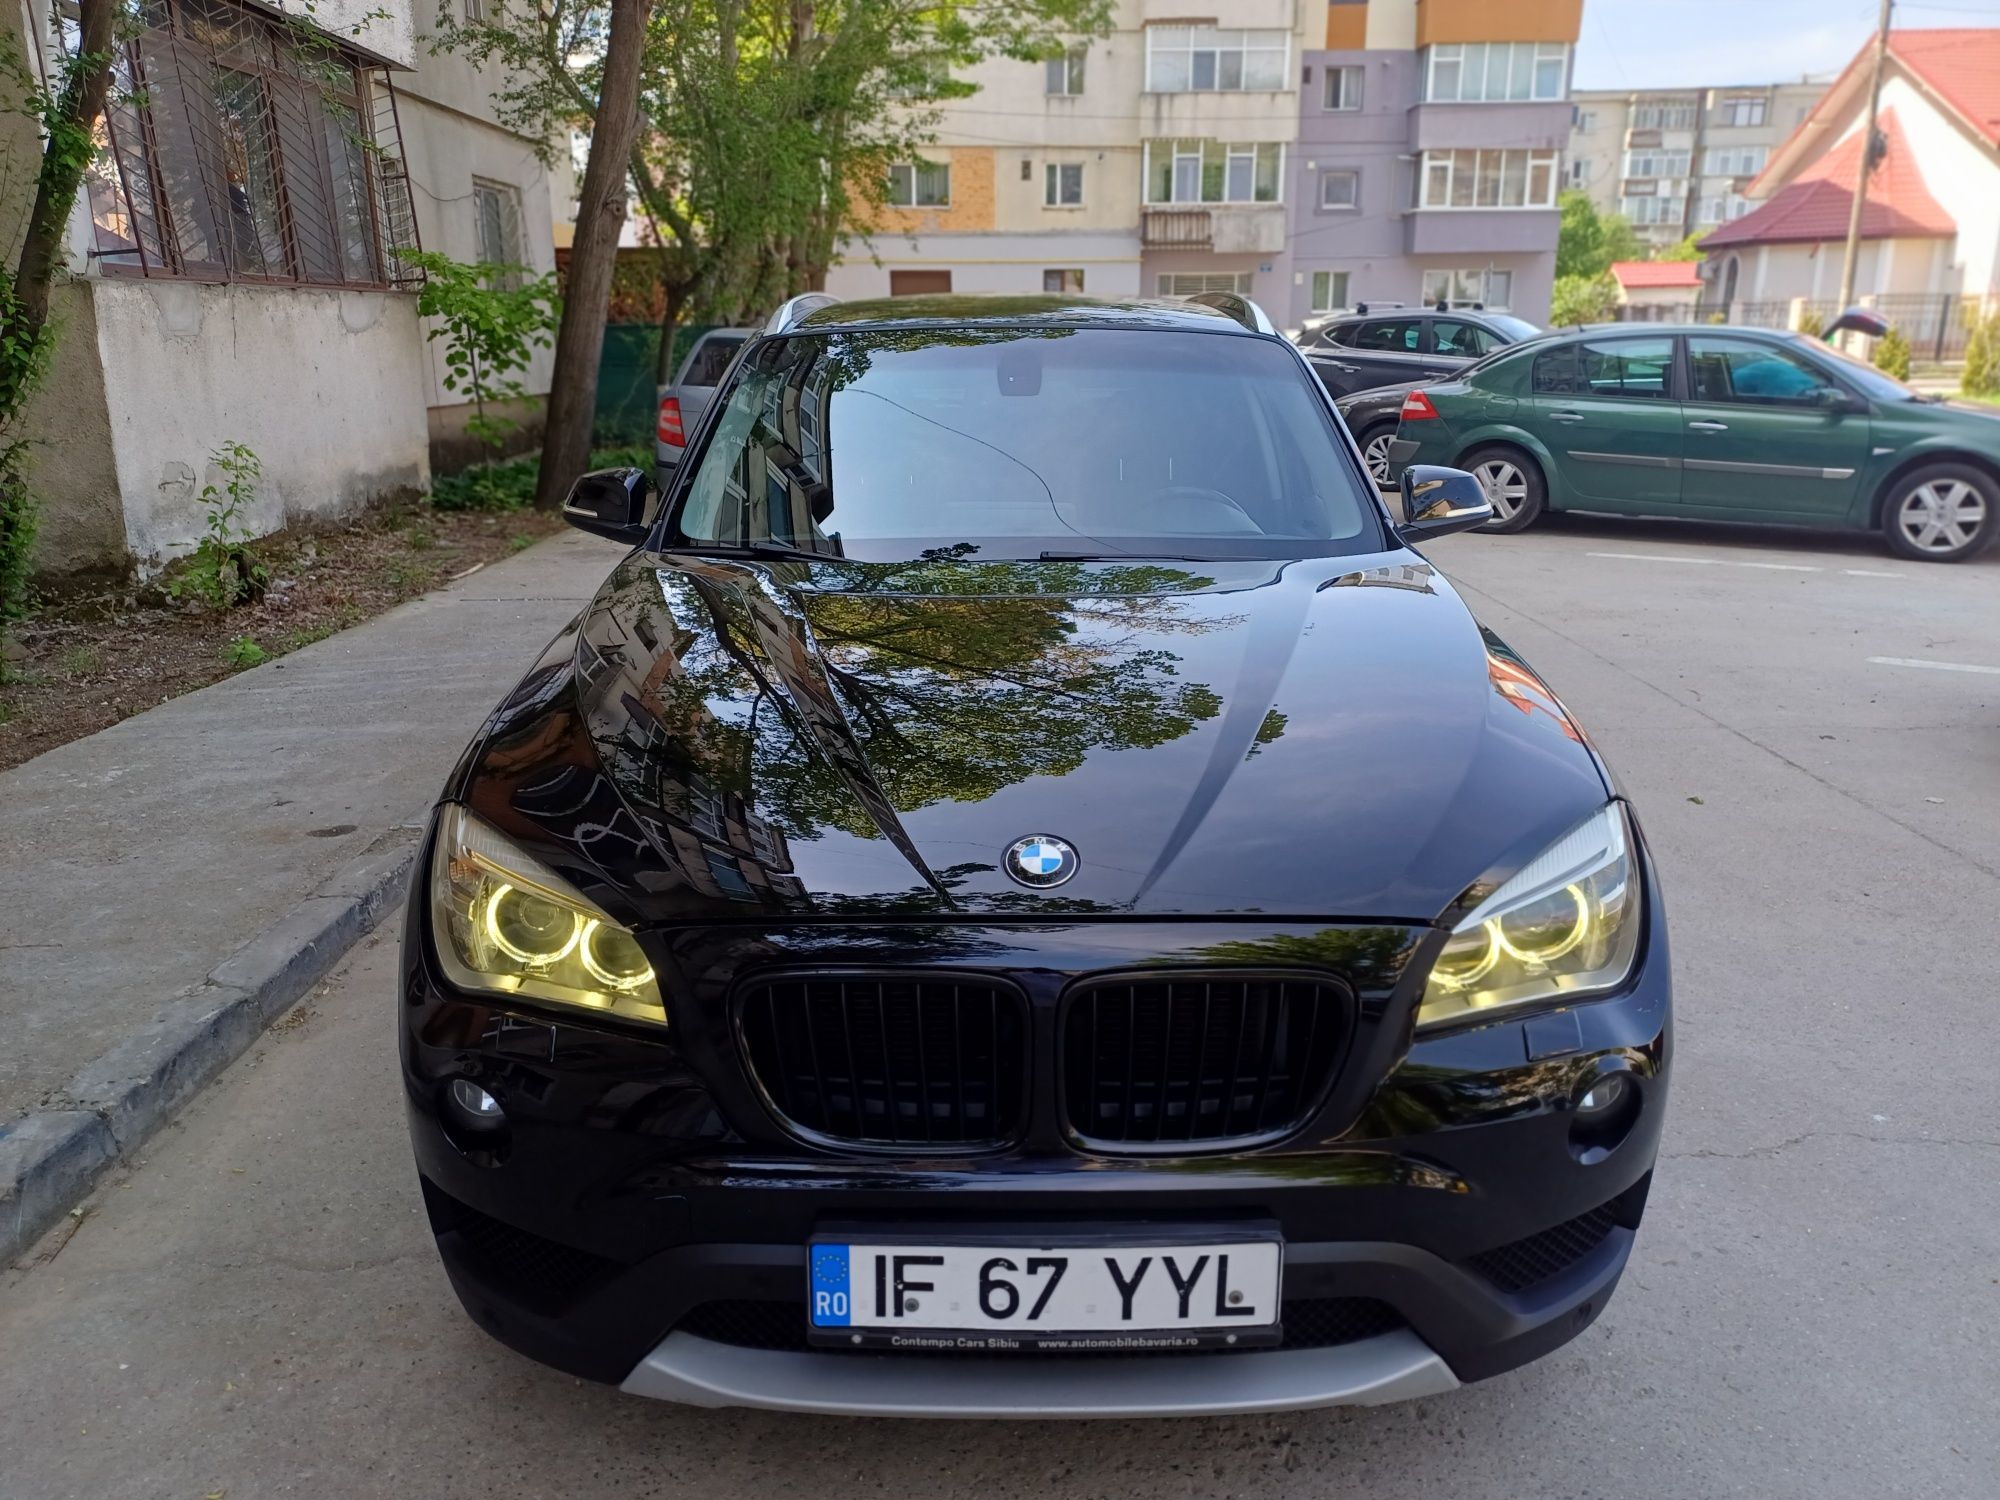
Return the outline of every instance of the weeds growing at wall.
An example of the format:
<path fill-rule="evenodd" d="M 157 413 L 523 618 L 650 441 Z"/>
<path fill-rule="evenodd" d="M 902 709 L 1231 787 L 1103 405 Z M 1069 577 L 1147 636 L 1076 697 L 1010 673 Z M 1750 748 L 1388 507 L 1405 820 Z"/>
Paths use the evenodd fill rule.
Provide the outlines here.
<path fill-rule="evenodd" d="M 205 531 L 194 552 L 168 584 L 168 594 L 177 601 L 189 598 L 219 612 L 260 595 L 269 573 L 254 551 L 246 514 L 254 502 L 262 463 L 248 446 L 233 441 L 222 444 L 209 455 L 210 464 L 221 473 L 223 484 L 205 484 L 199 499 L 205 510 Z"/>

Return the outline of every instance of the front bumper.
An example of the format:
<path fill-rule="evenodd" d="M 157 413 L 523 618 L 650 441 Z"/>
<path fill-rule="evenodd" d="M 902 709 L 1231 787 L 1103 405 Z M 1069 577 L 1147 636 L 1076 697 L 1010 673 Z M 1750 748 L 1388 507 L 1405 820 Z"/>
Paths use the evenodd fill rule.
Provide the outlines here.
<path fill-rule="evenodd" d="M 447 991 L 428 958 L 424 911 L 413 897 L 403 963 L 403 1075 L 425 1201 L 446 1269 L 469 1314 L 501 1342 L 568 1373 L 702 1406 L 968 1417 L 1245 1412 L 1386 1401 L 1448 1390 L 1540 1357 L 1579 1333 L 1602 1311 L 1626 1264 L 1646 1199 L 1665 1103 L 1670 1055 L 1668 953 L 1650 878 L 1649 935 L 1633 984 L 1619 996 L 1407 1042 L 1412 986 L 1426 959 L 1424 929 L 1409 929 L 1404 951 L 1424 959 L 1359 985 L 1357 1034 L 1323 1109 L 1286 1140 L 1230 1155 L 1108 1156 L 1035 1136 L 1001 1152 L 929 1155 L 828 1150 L 791 1140 L 742 1081 L 726 1027 L 682 1016 L 670 1039 L 472 1002 Z M 953 1228 L 1275 1223 L 1285 1238 L 1285 1343 L 1278 1349 L 1129 1356 L 877 1353 L 812 1348 L 805 1341 L 806 1243 L 828 1220 L 932 1223 Z M 719 974 L 755 961 L 839 962 L 898 943 L 898 955 L 1060 982 L 1060 975 L 1128 965 L 1141 948 L 1167 963 L 1225 940 L 1248 940 L 1241 923 L 897 927 L 674 937 L 676 968 Z M 1632 1080 L 1638 1105 L 1612 1150 L 1578 1148 L 1573 1102 L 1607 1071 Z M 451 1079 L 471 1077 L 508 1106 L 504 1139 L 470 1139 L 447 1120 L 441 1099 Z M 1256 937 L 1293 940 L 1323 930 L 1286 923 Z"/>

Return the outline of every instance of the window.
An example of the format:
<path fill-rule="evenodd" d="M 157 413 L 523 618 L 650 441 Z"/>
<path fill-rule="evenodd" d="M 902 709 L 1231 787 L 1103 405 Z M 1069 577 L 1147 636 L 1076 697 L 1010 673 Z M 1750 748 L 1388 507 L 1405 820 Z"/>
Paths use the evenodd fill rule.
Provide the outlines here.
<path fill-rule="evenodd" d="M 1439 43 L 1426 49 L 1425 100 L 1435 102 L 1553 101 L 1566 97 L 1568 45 L 1560 42 Z"/>
<path fill-rule="evenodd" d="M 900 296 L 948 294 L 952 291 L 952 272 L 948 269 L 922 269 L 918 270 L 891 270 L 890 275 L 890 296 Z"/>
<path fill-rule="evenodd" d="M 1500 340 L 1489 331 L 1476 325 L 1455 320 L 1442 318 L 1433 320 L 1433 352 L 1443 355 L 1466 358 L 1480 357 L 1500 346 Z"/>
<path fill-rule="evenodd" d="M 1144 143 L 1145 200 L 1149 205 L 1216 203 L 1278 202 L 1284 148 L 1279 143 L 1229 144 L 1209 139 L 1150 140 Z"/>
<path fill-rule="evenodd" d="M 1076 96 L 1084 93 L 1084 69 L 1086 48 L 1078 47 L 1071 49 L 1061 56 L 1049 59 L 1045 63 L 1046 77 L 1045 92 L 1052 96 Z"/>
<path fill-rule="evenodd" d="M 1371 320 L 1352 328 L 1341 341 L 1349 347 L 1380 352 L 1416 352 L 1419 347 L 1422 319 L 1414 317 Z"/>
<path fill-rule="evenodd" d="M 1080 206 L 1083 202 L 1083 163 L 1047 163 L 1045 167 L 1045 205 L 1052 207 Z"/>
<path fill-rule="evenodd" d="M 950 206 L 950 163 L 917 162 L 893 165 L 890 170 L 887 201 L 891 206 L 908 207 L 939 207 Z"/>
<path fill-rule="evenodd" d="M 117 42 L 99 152 L 87 172 L 96 253 L 109 270 L 206 280 L 377 286 L 416 280 L 392 257 L 394 248 L 415 245 L 414 219 L 400 142 L 394 138 L 386 75 L 365 70 L 328 39 L 305 54 L 284 25 L 226 0 L 174 1 L 145 7 L 147 22 Z"/>
<path fill-rule="evenodd" d="M 1638 104 L 1631 112 L 1631 129 L 1685 130 L 1694 128 L 1698 107 L 1694 98 L 1649 101 Z"/>
<path fill-rule="evenodd" d="M 1596 126 L 1597 116 L 1595 111 L 1573 105 L 1572 118 L 1573 133 L 1584 134 L 1594 133 Z"/>
<path fill-rule="evenodd" d="M 1316 313 L 1333 311 L 1348 306 L 1348 271 L 1313 271 L 1310 285 L 1311 311 Z"/>
<path fill-rule="evenodd" d="M 1358 172 L 1353 170 L 1335 170 L 1322 173 L 1320 179 L 1320 206 L 1325 209 L 1355 209 L 1358 205 Z"/>
<path fill-rule="evenodd" d="M 1487 309 L 1504 310 L 1511 305 L 1511 271 L 1480 269 L 1430 269 L 1423 272 L 1421 297 L 1426 306 L 1436 306 L 1439 302 L 1464 305 L 1476 303 Z"/>
<path fill-rule="evenodd" d="M 1671 370 L 1674 344 L 1670 338 L 1585 340 L 1549 349 L 1536 357 L 1531 378 L 1536 394 L 1665 400 L 1672 399 Z"/>
<path fill-rule="evenodd" d="M 1676 194 L 1628 195 L 1621 199 L 1620 212 L 1632 224 L 1642 226 L 1676 226 L 1682 223 L 1685 211 L 1684 197 Z"/>
<path fill-rule="evenodd" d="M 1716 148 L 1707 151 L 1704 163 L 1704 172 L 1709 175 L 1752 176 L 1762 171 L 1768 158 L 1768 148 L 1761 146 L 1750 147 Z"/>
<path fill-rule="evenodd" d="M 1689 357 L 1695 401 L 1758 405 L 1811 404 L 1816 393 L 1832 384 L 1821 372 L 1786 351 L 1761 343 L 1713 337 L 1696 337 L 1689 339 Z"/>
<path fill-rule="evenodd" d="M 691 355 L 677 382 L 684 386 L 713 387 L 720 385 L 744 340 L 741 334 L 719 332 L 706 335 Z"/>
<path fill-rule="evenodd" d="M 1623 175 L 1627 178 L 1685 178 L 1690 170 L 1691 160 L 1689 151 L 1665 151 L 1644 150 L 1626 152 Z"/>
<path fill-rule="evenodd" d="M 1058 338 L 968 341 L 953 329 L 805 329 L 793 338 L 761 340 L 747 352 L 698 464 L 677 490 L 672 523 L 687 538 L 723 542 L 783 539 L 865 562 L 911 560 L 950 542 L 981 558 L 1037 558 L 1046 549 L 1107 542 L 1113 552 L 1276 558 L 1371 550 L 1382 543 L 1364 478 L 1343 473 L 1340 428 L 1295 351 L 1270 341 L 1169 330 L 1077 328 Z M 822 487 L 794 483 L 799 395 L 831 366 L 827 445 L 843 454 Z"/>
<path fill-rule="evenodd" d="M 1704 197 L 1699 204 L 1699 224 L 1706 226 L 1720 225 L 1742 216 L 1749 211 L 1749 201 L 1739 193 Z"/>
<path fill-rule="evenodd" d="M 1153 92 L 1284 90 L 1289 86 L 1289 31 L 1277 30 L 1221 30 L 1211 26 L 1159 25 L 1147 27 L 1147 61 L 1146 90 Z"/>
<path fill-rule="evenodd" d="M 1080 269 L 1046 269 L 1043 273 L 1043 291 L 1047 293 L 1068 294 L 1081 294 L 1084 290 L 1084 271 Z"/>
<path fill-rule="evenodd" d="M 1591 164 L 1588 159 L 1578 157 L 1570 161 L 1568 171 L 1568 184 L 1574 188 L 1585 188 L 1590 180 L 1590 170 Z"/>
<path fill-rule="evenodd" d="M 1766 123 L 1768 104 L 1767 98 L 1763 96 L 1744 96 L 1724 99 L 1719 106 L 1717 124 L 1726 127 L 1759 127 Z"/>
<path fill-rule="evenodd" d="M 468 22 L 477 23 L 483 21 L 485 16 L 485 7 L 484 0 L 462 0 L 462 9 L 463 19 Z"/>
<path fill-rule="evenodd" d="M 1555 151 L 1463 150 L 1424 152 L 1420 180 L 1421 208 L 1497 208 L 1552 207 L 1555 202 L 1558 156 Z"/>
<path fill-rule="evenodd" d="M 520 191 L 510 185 L 474 179 L 472 200 L 475 216 L 479 258 L 485 264 L 524 267 Z M 520 280 L 518 272 L 505 278 L 504 285 L 517 286 Z"/>
<path fill-rule="evenodd" d="M 1165 297 L 1186 297 L 1205 292 L 1232 292 L 1248 296 L 1252 290 L 1253 273 L 1238 273 L 1163 273 L 1159 275 L 1157 285 L 1158 295 Z"/>
<path fill-rule="evenodd" d="M 1358 111 L 1362 106 L 1362 92 L 1364 69 L 1357 65 L 1330 66 L 1325 70 L 1324 87 L 1324 109 L 1338 111 Z"/>

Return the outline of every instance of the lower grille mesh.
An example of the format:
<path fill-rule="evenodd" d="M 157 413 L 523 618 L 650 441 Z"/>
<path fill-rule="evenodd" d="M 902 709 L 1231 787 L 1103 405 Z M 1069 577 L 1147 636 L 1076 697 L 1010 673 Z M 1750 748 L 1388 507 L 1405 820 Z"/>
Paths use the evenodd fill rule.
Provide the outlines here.
<path fill-rule="evenodd" d="M 804 1306 L 799 1302 L 736 1300 L 704 1303 L 691 1310 L 677 1325 L 677 1330 L 716 1342 L 756 1350 L 845 1353 L 839 1346 L 816 1346 L 807 1341 Z M 1283 1350 L 1335 1347 L 1405 1327 L 1404 1320 L 1387 1304 L 1367 1298 L 1296 1299 L 1283 1303 Z M 980 1351 L 899 1351 L 895 1357 L 1063 1359 L 1114 1356 L 1184 1358 L 1191 1355 L 1256 1353 L 1259 1349 L 1216 1349 L 1135 1354 L 1132 1350 L 1072 1351 L 1056 1354 L 993 1355 Z"/>
<path fill-rule="evenodd" d="M 1518 1292 L 1559 1275 L 1600 1246 L 1618 1224 L 1614 1204 L 1606 1204 L 1552 1228 L 1470 1258 L 1464 1264 L 1503 1291 Z"/>
<path fill-rule="evenodd" d="M 435 1233 L 456 1232 L 458 1256 L 467 1271 L 527 1306 L 543 1312 L 559 1312 L 607 1280 L 621 1268 L 616 1261 L 552 1241 L 485 1214 L 437 1190 L 424 1180 L 424 1194 Z"/>

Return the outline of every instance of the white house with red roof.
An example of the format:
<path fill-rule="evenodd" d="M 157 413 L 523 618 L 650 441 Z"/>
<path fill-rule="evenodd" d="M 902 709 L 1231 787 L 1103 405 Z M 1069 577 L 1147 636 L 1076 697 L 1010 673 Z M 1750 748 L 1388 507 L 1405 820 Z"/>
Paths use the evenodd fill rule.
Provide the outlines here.
<path fill-rule="evenodd" d="M 1617 301 L 1625 321 L 1678 321 L 1692 316 L 1702 291 L 1701 265 L 1694 261 L 1623 261 L 1613 263 L 1609 269 L 1618 289 Z"/>
<path fill-rule="evenodd" d="M 1869 180 L 1855 290 L 1892 311 L 2000 293 L 2000 29 L 1892 30 L 1877 128 L 1883 149 Z M 1872 44 L 1853 60 L 1791 137 L 1779 146 L 1749 191 L 1762 205 L 1704 237 L 1706 301 L 1710 306 L 1778 303 L 1798 298 L 1829 304 L 1838 297 L 1844 249 L 1866 126 Z"/>

